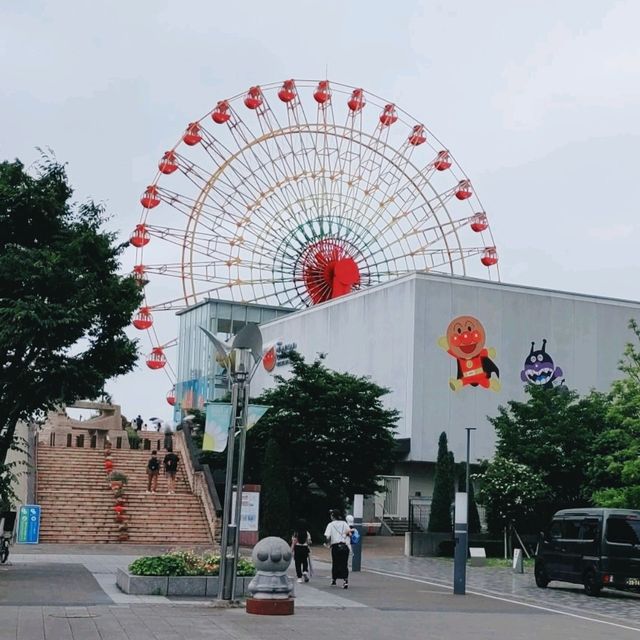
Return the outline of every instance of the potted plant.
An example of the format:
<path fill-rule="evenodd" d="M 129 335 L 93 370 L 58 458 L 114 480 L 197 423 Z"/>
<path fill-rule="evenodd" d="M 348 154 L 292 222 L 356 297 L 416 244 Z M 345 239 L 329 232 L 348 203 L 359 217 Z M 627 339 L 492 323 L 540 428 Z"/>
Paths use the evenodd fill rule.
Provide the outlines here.
<path fill-rule="evenodd" d="M 128 480 L 127 476 L 120 472 L 113 472 L 110 476 L 111 489 L 116 490 L 120 489 L 127 484 Z"/>

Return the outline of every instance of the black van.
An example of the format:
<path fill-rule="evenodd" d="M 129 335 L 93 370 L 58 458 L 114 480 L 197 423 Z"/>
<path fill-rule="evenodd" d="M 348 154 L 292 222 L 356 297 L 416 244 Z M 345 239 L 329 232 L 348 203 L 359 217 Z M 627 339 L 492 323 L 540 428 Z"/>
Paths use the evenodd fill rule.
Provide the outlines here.
<path fill-rule="evenodd" d="M 553 580 L 583 584 L 587 595 L 597 596 L 603 587 L 640 591 L 640 511 L 620 509 L 585 508 L 558 510 L 546 531 L 542 533 L 535 561 L 535 580 L 538 587 L 544 588 Z"/>

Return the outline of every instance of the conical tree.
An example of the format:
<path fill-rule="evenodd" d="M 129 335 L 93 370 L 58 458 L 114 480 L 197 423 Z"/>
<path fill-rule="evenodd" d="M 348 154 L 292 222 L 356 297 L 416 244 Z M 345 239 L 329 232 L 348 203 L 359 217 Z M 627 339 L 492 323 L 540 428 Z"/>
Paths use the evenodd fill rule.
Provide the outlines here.
<path fill-rule="evenodd" d="M 471 481 L 470 479 L 468 501 L 468 513 L 469 517 L 468 528 L 469 533 L 473 534 L 481 532 L 480 520 L 475 497 L 475 492 L 472 479 Z M 460 462 L 458 465 L 458 492 L 466 492 L 466 463 Z"/>
<path fill-rule="evenodd" d="M 265 449 L 264 472 L 262 483 L 262 514 L 260 526 L 260 537 L 277 536 L 288 540 L 290 531 L 290 499 L 287 480 L 288 474 L 286 462 L 279 445 L 274 438 L 270 438 Z"/>
<path fill-rule="evenodd" d="M 438 450 L 438 456 L 436 466 L 434 486 L 428 530 L 429 532 L 450 533 L 452 528 L 451 514 L 450 510 L 455 491 L 455 473 L 452 453 L 448 451 L 448 445 L 446 433 L 442 432 L 439 439 Z"/>

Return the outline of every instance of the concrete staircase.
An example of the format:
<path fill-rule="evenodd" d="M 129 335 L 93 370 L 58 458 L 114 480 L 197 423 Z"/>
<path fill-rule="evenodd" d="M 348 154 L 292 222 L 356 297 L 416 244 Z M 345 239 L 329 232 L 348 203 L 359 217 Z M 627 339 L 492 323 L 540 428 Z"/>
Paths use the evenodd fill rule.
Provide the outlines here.
<path fill-rule="evenodd" d="M 117 543 L 118 535 L 114 509 L 115 499 L 104 469 L 104 456 L 102 450 L 82 448 L 50 447 L 40 444 L 38 448 L 37 467 L 37 502 L 42 506 L 40 542 L 65 543 Z M 157 494 L 147 494 L 146 464 L 150 456 L 150 451 L 114 449 L 111 458 L 114 463 L 114 470 L 128 475 L 128 483 L 125 487 L 129 544 L 200 545 L 212 542 L 201 500 L 191 493 L 181 459 L 176 484 L 176 494 L 168 495 L 165 474 L 160 474 Z"/>
<path fill-rule="evenodd" d="M 397 536 L 404 535 L 409 529 L 408 518 L 384 517 L 384 523 L 390 532 L 391 535 Z"/>

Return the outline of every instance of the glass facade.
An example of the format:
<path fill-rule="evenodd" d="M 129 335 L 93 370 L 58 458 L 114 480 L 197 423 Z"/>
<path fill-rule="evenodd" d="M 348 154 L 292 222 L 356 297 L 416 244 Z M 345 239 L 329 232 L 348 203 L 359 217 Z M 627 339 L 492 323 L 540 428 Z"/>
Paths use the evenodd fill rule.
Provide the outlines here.
<path fill-rule="evenodd" d="M 206 402 L 215 400 L 225 395 L 229 389 L 229 379 L 225 370 L 215 359 L 215 351 L 211 342 L 199 327 L 204 327 L 223 341 L 227 341 L 248 323 L 262 324 L 292 312 L 292 309 L 277 307 L 217 300 L 206 300 L 179 313 L 179 336 L 176 393 L 176 402 L 174 412 L 174 421 L 180 422 L 182 413 L 194 409 L 204 410 Z"/>

